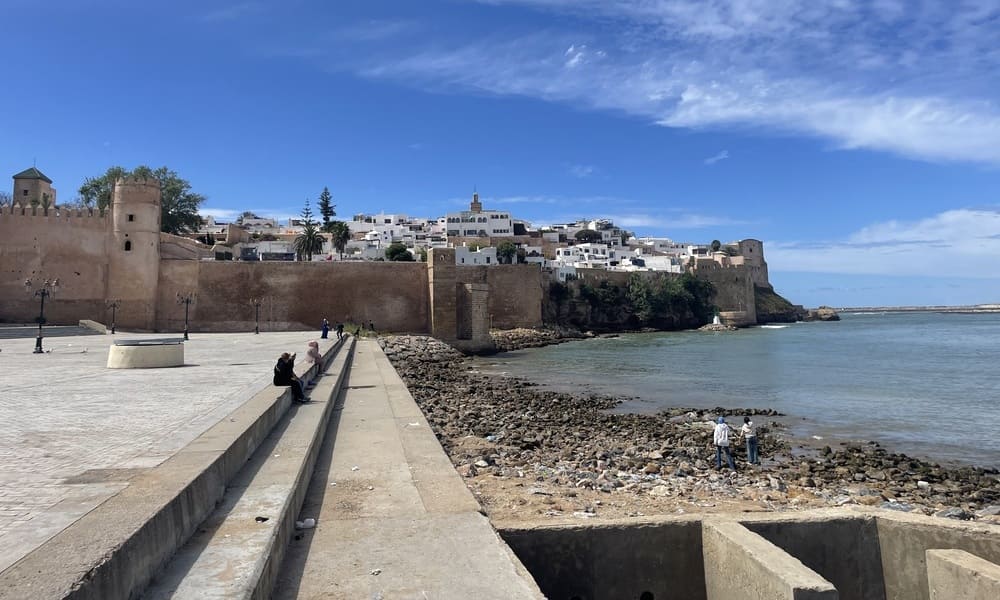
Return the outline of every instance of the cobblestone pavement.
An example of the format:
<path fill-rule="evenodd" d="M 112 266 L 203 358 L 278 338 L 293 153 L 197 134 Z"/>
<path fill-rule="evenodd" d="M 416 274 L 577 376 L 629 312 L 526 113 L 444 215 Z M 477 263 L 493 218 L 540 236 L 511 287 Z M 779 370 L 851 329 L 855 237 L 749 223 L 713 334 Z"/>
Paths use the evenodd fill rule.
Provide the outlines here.
<path fill-rule="evenodd" d="M 106 370 L 108 347 L 116 339 L 176 337 L 168 334 L 131 334 L 119 332 L 116 336 L 105 335 L 44 338 L 45 354 L 33 354 L 34 336 L 17 339 L 0 337 L 0 447 L 0 567 L 1 571 L 129 484 L 128 480 L 142 470 L 158 465 L 270 383 L 273 365 L 280 351 L 294 351 L 304 358 L 307 341 L 316 334 L 297 332 L 250 334 L 193 334 L 185 346 L 185 367 L 166 369 Z"/>

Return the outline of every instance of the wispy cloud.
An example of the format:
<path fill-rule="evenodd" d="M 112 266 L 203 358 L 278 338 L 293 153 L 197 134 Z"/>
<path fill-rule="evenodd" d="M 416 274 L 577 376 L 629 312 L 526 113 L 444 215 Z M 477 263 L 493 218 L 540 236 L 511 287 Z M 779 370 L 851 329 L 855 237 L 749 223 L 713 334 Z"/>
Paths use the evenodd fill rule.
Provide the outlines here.
<path fill-rule="evenodd" d="M 680 212 L 682 213 L 668 215 L 646 214 L 622 214 L 609 216 L 618 226 L 627 227 L 654 228 L 669 231 L 704 229 L 718 227 L 749 225 L 754 223 L 750 221 L 720 216 L 706 215 Z"/>
<path fill-rule="evenodd" d="M 704 160 L 704 164 L 710 166 L 716 164 L 716 163 L 729 158 L 729 154 L 727 150 L 723 150 L 715 155 Z"/>
<path fill-rule="evenodd" d="M 200 20 L 204 22 L 224 22 L 233 21 L 264 11 L 264 5 L 260 2 L 253 1 L 240 3 L 218 8 L 201 15 Z"/>
<path fill-rule="evenodd" d="M 574 177 L 582 179 L 587 178 L 593 175 L 597 172 L 597 167 L 590 165 L 575 164 L 567 166 L 567 172 Z"/>
<path fill-rule="evenodd" d="M 994 263 L 1000 252 L 1000 213 L 999 209 L 959 209 L 946 211 L 917 221 L 890 221 L 867 226 L 841 240 L 822 242 L 766 242 L 765 251 L 771 270 L 850 274 L 928 276 L 1000 279 L 1000 270 L 984 267 Z"/>
<path fill-rule="evenodd" d="M 1000 70 L 1000 4 L 992 0 L 959 0 L 949 3 L 922 2 L 916 7 L 891 0 L 818 2 L 811 0 L 748 1 L 744 0 L 480 0 L 498 6 L 515 4 L 576 18 L 558 19 L 520 35 L 484 32 L 477 42 L 467 43 L 447 34 L 400 49 L 388 47 L 352 67 L 366 76 L 406 82 L 417 86 L 530 97 L 640 116 L 669 128 L 752 128 L 770 133 L 806 135 L 830 141 L 835 148 L 878 150 L 931 161 L 965 161 L 1000 165 L 1000 84 L 994 74 Z"/>

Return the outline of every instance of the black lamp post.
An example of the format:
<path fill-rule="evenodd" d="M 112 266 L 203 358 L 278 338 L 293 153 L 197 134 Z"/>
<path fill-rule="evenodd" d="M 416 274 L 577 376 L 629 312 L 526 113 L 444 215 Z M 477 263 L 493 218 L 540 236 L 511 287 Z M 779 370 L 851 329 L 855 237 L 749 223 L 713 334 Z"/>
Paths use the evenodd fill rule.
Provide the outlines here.
<path fill-rule="evenodd" d="M 117 309 L 121 307 L 121 299 L 115 299 L 108 302 L 107 305 L 112 311 L 111 332 L 113 336 L 116 332 L 116 313 Z"/>
<path fill-rule="evenodd" d="M 185 319 L 183 337 L 184 341 L 189 339 L 189 307 L 194 301 L 195 294 L 192 292 L 187 292 L 183 294 L 177 292 L 177 303 L 185 305 Z"/>
<path fill-rule="evenodd" d="M 255 329 L 254 333 L 259 335 L 259 315 L 260 307 L 262 303 L 262 298 L 258 297 L 252 297 L 250 300 L 251 305 L 255 308 Z"/>
<path fill-rule="evenodd" d="M 43 337 L 43 326 L 46 322 L 44 315 L 44 309 L 45 299 L 53 295 L 58 291 L 59 283 L 58 278 L 52 280 L 46 279 L 36 288 L 30 279 L 25 280 L 25 290 L 29 295 L 40 298 L 40 312 L 36 320 L 38 324 L 38 334 L 36 338 L 36 344 L 33 353 L 38 354 L 43 353 L 42 341 Z"/>

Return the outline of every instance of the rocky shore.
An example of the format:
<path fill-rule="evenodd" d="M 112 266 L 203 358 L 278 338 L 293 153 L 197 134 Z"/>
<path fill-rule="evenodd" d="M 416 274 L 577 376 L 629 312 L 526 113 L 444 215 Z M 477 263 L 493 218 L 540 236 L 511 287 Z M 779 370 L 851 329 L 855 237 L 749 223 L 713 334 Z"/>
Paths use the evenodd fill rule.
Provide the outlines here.
<path fill-rule="evenodd" d="M 707 411 L 674 409 L 655 415 L 610 412 L 621 400 L 602 396 L 549 392 L 521 379 L 479 372 L 477 363 L 437 340 L 421 336 L 397 336 L 378 340 L 431 424 L 456 467 L 495 522 L 512 523 L 539 520 L 567 520 L 691 512 L 783 510 L 857 504 L 957 518 L 1000 521 L 1000 482 L 997 471 L 970 467 L 951 469 L 888 451 L 875 442 L 793 451 L 771 409 L 756 407 Z M 716 471 L 712 438 L 713 421 L 722 414 L 736 427 L 745 415 L 756 415 L 764 466 L 748 466 L 743 445 L 733 448 L 739 469 Z M 511 333 L 511 348 L 523 338 Z"/>
<path fill-rule="evenodd" d="M 503 352 L 527 348 L 547 346 L 577 339 L 584 339 L 596 337 L 594 333 L 567 328 L 552 328 L 540 329 L 519 328 L 508 330 L 492 330 L 490 333 L 498 352 Z"/>

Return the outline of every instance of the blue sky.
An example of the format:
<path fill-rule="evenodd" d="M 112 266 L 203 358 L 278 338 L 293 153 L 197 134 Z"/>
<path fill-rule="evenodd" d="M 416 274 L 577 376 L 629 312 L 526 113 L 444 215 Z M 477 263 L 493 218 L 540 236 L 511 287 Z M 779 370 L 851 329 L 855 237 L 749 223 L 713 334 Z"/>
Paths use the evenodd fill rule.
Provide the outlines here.
<path fill-rule="evenodd" d="M 762 239 L 777 291 L 805 305 L 948 304 L 1000 302 L 1000 2 L 996 0 L 913 1 L 879 0 L 434 0 L 168 2 L 0 0 L 5 24 L 0 43 L 8 89 L 0 98 L 0 163 L 11 175 L 36 161 L 67 201 L 86 177 L 114 165 L 170 165 L 208 197 L 204 210 L 224 217 L 245 210 L 287 217 L 329 185 L 340 215 L 384 211 L 437 217 L 466 204 L 475 185 L 488 208 L 502 208 L 537 224 L 604 215 L 639 233 L 702 242 L 750 237 Z"/>

